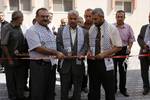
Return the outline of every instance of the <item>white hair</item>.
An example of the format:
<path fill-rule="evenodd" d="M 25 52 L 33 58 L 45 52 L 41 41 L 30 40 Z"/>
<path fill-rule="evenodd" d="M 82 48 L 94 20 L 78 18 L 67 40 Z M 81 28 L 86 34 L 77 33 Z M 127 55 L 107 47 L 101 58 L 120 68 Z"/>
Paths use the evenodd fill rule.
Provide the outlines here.
<path fill-rule="evenodd" d="M 75 16 L 79 17 L 79 15 L 78 11 L 74 10 L 72 10 L 68 12 L 68 16 L 71 15 L 77 15 Z"/>

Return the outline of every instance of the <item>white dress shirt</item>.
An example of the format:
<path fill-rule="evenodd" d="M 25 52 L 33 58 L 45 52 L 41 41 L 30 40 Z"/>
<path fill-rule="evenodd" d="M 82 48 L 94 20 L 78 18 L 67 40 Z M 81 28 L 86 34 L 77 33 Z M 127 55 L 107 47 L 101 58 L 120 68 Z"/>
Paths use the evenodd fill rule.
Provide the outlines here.
<path fill-rule="evenodd" d="M 75 40 L 76 36 L 76 29 L 71 29 L 73 28 L 70 29 L 72 41 L 73 45 L 74 45 Z"/>

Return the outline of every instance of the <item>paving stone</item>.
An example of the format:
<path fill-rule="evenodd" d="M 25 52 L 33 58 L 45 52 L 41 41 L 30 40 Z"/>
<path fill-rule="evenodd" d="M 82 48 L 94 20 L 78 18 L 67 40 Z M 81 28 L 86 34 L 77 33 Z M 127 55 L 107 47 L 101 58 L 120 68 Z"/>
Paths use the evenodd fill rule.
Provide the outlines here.
<path fill-rule="evenodd" d="M 116 94 L 116 100 L 150 100 L 150 92 L 148 95 L 144 96 L 142 95 L 143 89 L 143 85 L 140 73 L 140 64 L 137 56 L 135 56 L 130 58 L 129 58 L 128 62 L 127 79 L 127 90 L 130 95 L 130 97 L 125 97 L 121 94 L 120 94 L 119 90 Z M 0 100 L 8 100 L 7 95 L 7 91 L 5 79 L 5 75 L 2 73 L 0 73 Z M 54 100 L 60 100 L 60 78 L 58 72 L 57 74 L 56 91 L 56 99 Z M 132 51 L 135 51 L 130 55 L 137 55 L 139 50 L 136 49 L 138 48 L 133 48 Z M 101 100 L 105 100 L 105 94 L 103 88 L 102 89 L 101 96 Z M 81 95 L 82 100 L 87 100 L 87 94 L 82 93 Z"/>

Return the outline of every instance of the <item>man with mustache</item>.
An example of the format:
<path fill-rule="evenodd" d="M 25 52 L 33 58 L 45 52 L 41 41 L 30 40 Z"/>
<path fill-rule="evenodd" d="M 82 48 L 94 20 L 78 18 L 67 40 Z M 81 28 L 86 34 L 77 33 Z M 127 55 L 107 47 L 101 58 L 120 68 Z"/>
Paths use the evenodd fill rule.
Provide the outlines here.
<path fill-rule="evenodd" d="M 132 45 L 135 40 L 134 33 L 130 25 L 125 23 L 124 21 L 125 19 L 125 12 L 122 10 L 118 10 L 116 13 L 116 23 L 114 23 L 114 24 L 118 30 L 120 34 L 123 45 L 122 50 L 118 51 L 116 54 L 116 56 L 120 55 L 119 56 L 129 55 L 131 51 Z M 114 63 L 115 67 L 114 65 L 115 71 L 115 92 L 117 92 L 117 69 L 119 69 L 119 85 L 120 93 L 124 95 L 126 97 L 130 96 L 129 95 L 126 88 L 126 80 L 127 66 L 128 66 L 125 62 L 125 58 L 114 58 Z"/>
<path fill-rule="evenodd" d="M 77 11 L 73 10 L 68 12 L 68 25 L 64 26 L 64 27 L 60 33 L 58 33 L 57 38 L 57 43 L 58 49 L 61 53 L 62 51 L 64 55 L 72 57 L 73 56 L 78 56 L 78 58 L 68 59 L 64 59 L 61 63 L 59 71 L 61 80 L 61 100 L 67 100 L 69 99 L 68 95 L 71 82 L 74 86 L 74 88 L 73 95 L 71 100 L 81 100 L 81 90 L 82 82 L 84 71 L 84 63 L 82 57 L 86 54 L 87 48 L 87 31 L 86 31 L 81 27 L 77 25 L 78 23 L 79 14 Z"/>
<path fill-rule="evenodd" d="M 88 66 L 89 81 L 90 85 L 89 89 L 88 100 L 100 100 L 101 86 L 102 85 L 105 91 L 105 96 L 106 100 L 115 100 L 115 93 L 114 68 L 113 59 L 108 57 L 111 56 L 118 51 L 121 50 L 122 43 L 118 30 L 112 25 L 107 22 L 104 17 L 104 13 L 102 9 L 100 8 L 95 8 L 92 12 L 93 23 L 95 23 L 90 27 L 89 32 L 89 49 L 88 53 L 87 53 L 90 64 L 94 66 Z"/>
<path fill-rule="evenodd" d="M 2 36 L 1 40 L 1 44 L 3 52 L 3 56 L 8 59 L 6 60 L 4 60 L 5 71 L 6 77 L 6 83 L 8 91 L 8 96 L 10 100 L 25 100 L 24 93 L 25 79 L 25 75 L 24 73 L 27 66 L 22 66 L 22 60 L 20 60 L 17 54 L 27 53 L 28 52 L 27 48 L 27 44 L 25 40 L 25 38 L 22 32 L 21 27 L 20 27 L 23 21 L 23 13 L 20 11 L 14 11 L 12 14 L 12 19 L 10 23 L 4 26 L 1 32 L 1 36 Z"/>
<path fill-rule="evenodd" d="M 62 53 L 56 50 L 56 40 L 55 36 L 50 30 L 48 27 L 49 21 L 49 14 L 47 9 L 45 8 L 39 8 L 36 12 L 36 23 L 28 29 L 26 33 L 26 37 L 29 47 L 29 54 L 32 60 L 30 62 L 30 68 L 31 86 L 31 100 L 55 100 L 54 88 L 55 82 L 52 80 L 55 79 L 55 72 L 53 72 L 57 70 L 53 70 L 53 65 L 54 65 L 58 62 L 55 62 L 55 59 L 51 58 L 47 58 L 51 55 L 52 55 L 56 56 L 58 59 L 62 59 L 64 56 Z M 37 58 L 38 60 L 35 59 Z"/>

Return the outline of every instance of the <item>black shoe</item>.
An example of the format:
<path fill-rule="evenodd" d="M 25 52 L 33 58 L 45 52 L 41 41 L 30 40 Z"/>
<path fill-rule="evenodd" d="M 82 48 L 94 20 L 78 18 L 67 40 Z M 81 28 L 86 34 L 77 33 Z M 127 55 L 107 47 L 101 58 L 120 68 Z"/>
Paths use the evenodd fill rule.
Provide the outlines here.
<path fill-rule="evenodd" d="M 149 92 L 149 88 L 144 88 L 143 95 L 147 95 Z"/>
<path fill-rule="evenodd" d="M 129 97 L 129 93 L 128 95 L 127 91 L 122 91 L 124 92 L 120 91 L 120 93 L 126 97 Z"/>

